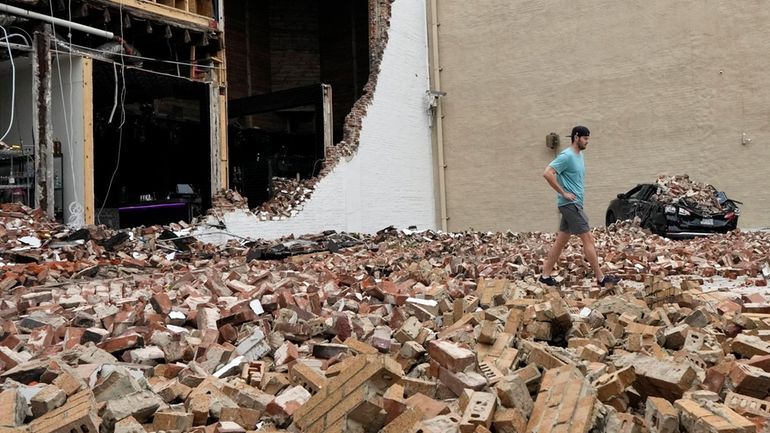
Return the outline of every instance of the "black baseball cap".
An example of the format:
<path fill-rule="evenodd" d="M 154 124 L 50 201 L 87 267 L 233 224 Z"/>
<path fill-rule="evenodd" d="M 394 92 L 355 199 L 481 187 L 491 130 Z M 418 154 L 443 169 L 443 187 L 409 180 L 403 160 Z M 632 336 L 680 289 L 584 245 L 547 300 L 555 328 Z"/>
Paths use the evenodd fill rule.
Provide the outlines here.
<path fill-rule="evenodd" d="M 570 137 L 573 139 L 577 136 L 577 137 L 586 136 L 590 136 L 590 132 L 588 128 L 584 126 L 575 126 L 572 130 Z"/>

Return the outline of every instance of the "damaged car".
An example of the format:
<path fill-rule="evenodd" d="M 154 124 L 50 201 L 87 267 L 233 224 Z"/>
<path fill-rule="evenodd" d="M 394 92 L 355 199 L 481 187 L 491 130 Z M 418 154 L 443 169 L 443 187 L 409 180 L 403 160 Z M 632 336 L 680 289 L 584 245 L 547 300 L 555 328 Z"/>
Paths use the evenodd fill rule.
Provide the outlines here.
<path fill-rule="evenodd" d="M 638 220 L 641 226 L 657 234 L 671 238 L 689 238 L 717 233 L 724 233 L 736 229 L 740 214 L 739 201 L 729 199 L 723 191 L 719 191 L 709 184 L 697 191 L 672 188 L 667 188 L 665 183 L 660 182 L 656 184 L 651 183 L 639 184 L 627 192 L 618 194 L 609 204 L 606 214 L 606 226 L 620 220 Z"/>

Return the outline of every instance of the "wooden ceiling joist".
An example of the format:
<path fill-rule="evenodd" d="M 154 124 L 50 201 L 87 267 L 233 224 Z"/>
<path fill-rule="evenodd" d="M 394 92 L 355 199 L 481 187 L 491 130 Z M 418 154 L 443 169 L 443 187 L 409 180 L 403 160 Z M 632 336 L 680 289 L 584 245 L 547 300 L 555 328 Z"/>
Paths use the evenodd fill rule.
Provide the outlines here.
<path fill-rule="evenodd" d="M 207 17 L 153 1 L 143 0 L 87 0 L 90 3 L 117 8 L 122 7 L 124 11 L 143 19 L 156 20 L 162 19 L 177 27 L 204 32 L 207 31 L 220 31 L 217 21 L 211 17 Z"/>

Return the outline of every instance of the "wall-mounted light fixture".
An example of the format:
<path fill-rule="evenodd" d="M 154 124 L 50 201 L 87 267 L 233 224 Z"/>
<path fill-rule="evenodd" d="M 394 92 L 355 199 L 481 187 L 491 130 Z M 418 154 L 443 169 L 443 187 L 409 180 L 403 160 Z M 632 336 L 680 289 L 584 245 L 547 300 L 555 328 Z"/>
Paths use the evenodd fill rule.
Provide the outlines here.
<path fill-rule="evenodd" d="M 748 137 L 747 133 L 743 132 L 745 133 L 742 133 L 741 142 L 742 145 L 747 145 L 751 144 L 752 140 L 752 139 Z"/>
<path fill-rule="evenodd" d="M 546 137 L 546 146 L 550 149 L 555 149 L 559 147 L 560 143 L 560 139 L 559 135 L 553 132 L 550 132 Z"/>

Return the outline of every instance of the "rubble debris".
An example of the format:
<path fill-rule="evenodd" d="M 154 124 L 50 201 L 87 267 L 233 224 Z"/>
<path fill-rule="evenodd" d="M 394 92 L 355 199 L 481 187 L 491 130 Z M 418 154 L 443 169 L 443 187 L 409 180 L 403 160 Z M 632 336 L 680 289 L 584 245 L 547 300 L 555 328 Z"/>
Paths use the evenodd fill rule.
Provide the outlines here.
<path fill-rule="evenodd" d="M 704 215 L 712 215 L 723 212 L 723 208 L 716 195 L 718 191 L 711 185 L 691 180 L 687 174 L 680 175 L 659 175 L 656 179 L 656 183 L 658 187 L 658 193 L 653 196 L 654 199 L 662 203 L 676 204 L 681 202 L 687 205 L 691 208 L 701 211 Z"/>
<path fill-rule="evenodd" d="M 406 233 L 390 228 L 371 236 L 329 232 L 275 241 L 216 246 L 186 237 L 186 250 L 171 240 L 185 237 L 182 225 L 115 231 L 93 226 L 75 233 L 22 206 L 1 205 L 0 214 L 1 241 L 7 251 L 0 264 L 0 407 L 0 431 L 168 432 L 337 431 L 433 432 L 644 431 L 760 431 L 767 424 L 770 383 L 770 299 L 764 271 L 770 251 L 770 233 L 738 231 L 702 239 L 673 241 L 653 235 L 627 222 L 593 230 L 604 267 L 625 279 L 614 288 L 601 288 L 587 275 L 578 243 L 569 244 L 557 267 L 562 284 L 558 289 L 539 285 L 535 279 L 553 235 L 540 233 Z M 253 257 L 256 249 L 286 253 L 265 261 Z M 24 240 L 27 236 L 41 240 L 39 246 Z"/>

